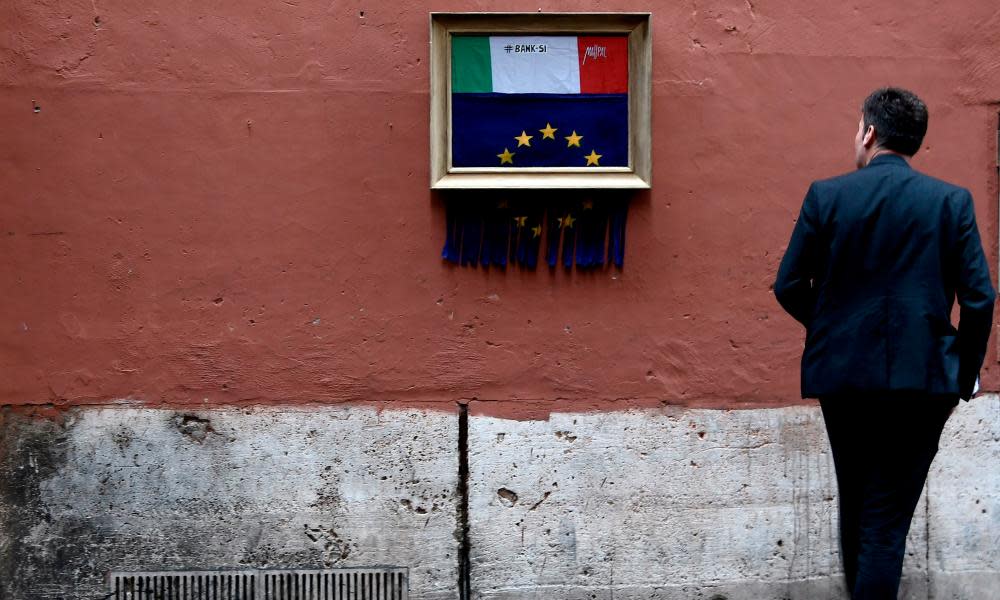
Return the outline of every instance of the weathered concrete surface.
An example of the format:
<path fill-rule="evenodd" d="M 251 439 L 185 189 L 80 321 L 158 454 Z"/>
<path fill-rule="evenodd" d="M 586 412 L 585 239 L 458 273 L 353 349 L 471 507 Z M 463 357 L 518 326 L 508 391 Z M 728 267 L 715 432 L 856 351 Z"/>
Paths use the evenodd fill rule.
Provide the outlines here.
<path fill-rule="evenodd" d="M 597 414 L 552 414 L 548 421 L 514 421 L 485 416 L 470 417 L 470 522 L 473 589 L 484 599 L 575 599 L 579 598 L 779 600 L 787 598 L 809 600 L 845 597 L 836 542 L 837 514 L 835 478 L 821 415 L 815 406 L 724 412 L 673 408 Z M 922 496 L 908 539 L 902 598 L 913 600 L 932 598 L 987 599 L 1000 583 L 1000 485 L 998 436 L 1000 401 L 993 395 L 959 406 L 944 437 L 941 454 L 929 481 L 933 494 L 929 507 Z"/>
<path fill-rule="evenodd" d="M 220 409 L 197 412 L 129 408 L 73 409 L 62 422 L 0 411 L 0 598 L 6 600 L 98 597 L 107 570 L 397 565 L 411 567 L 413 598 L 455 598 L 458 579 L 458 415 L 432 411 L 315 407 L 307 409 Z M 734 411 L 671 408 L 604 413 L 552 414 L 548 421 L 515 421 L 477 415 L 474 401 L 469 422 L 469 512 L 474 599 L 649 599 L 808 600 L 844 597 L 835 540 L 837 521 L 833 473 L 819 411 L 812 407 Z M 908 541 L 903 599 L 985 599 L 1000 583 L 1000 443 L 1000 398 L 990 396 L 959 406 L 947 429 L 929 481 L 930 501 L 922 497 Z"/>
<path fill-rule="evenodd" d="M 458 581 L 456 527 L 457 415 L 413 410 L 379 412 L 366 408 L 311 407 L 291 410 L 260 409 L 189 412 L 142 409 L 83 409 L 69 412 L 64 423 L 3 413 L 0 445 L 0 598 L 6 600 L 102 597 L 108 570 L 156 570 L 252 567 L 301 568 L 394 565 L 410 567 L 412 598 L 453 598 Z"/>
<path fill-rule="evenodd" d="M 944 431 L 939 453 L 933 464 L 928 483 L 930 494 L 928 517 L 931 544 L 928 555 L 932 596 L 936 600 L 995 597 L 1000 593 L 1000 467 L 1000 403 L 994 395 L 989 402 L 979 398 L 968 404 L 961 403 Z M 983 596 L 983 590 L 990 590 L 993 596 Z"/>

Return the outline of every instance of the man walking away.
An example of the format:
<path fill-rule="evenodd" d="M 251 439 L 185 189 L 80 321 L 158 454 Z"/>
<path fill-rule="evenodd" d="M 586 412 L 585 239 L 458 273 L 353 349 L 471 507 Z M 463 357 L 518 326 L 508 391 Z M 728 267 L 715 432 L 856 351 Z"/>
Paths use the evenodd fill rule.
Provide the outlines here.
<path fill-rule="evenodd" d="M 778 272 L 774 292 L 784 309 L 807 328 L 801 367 L 802 397 L 819 399 L 832 450 L 839 490 L 841 548 L 847 584 L 854 600 L 895 600 L 898 592 L 907 532 L 945 423 L 959 399 L 972 397 L 989 339 L 995 295 L 977 227 L 972 198 L 967 190 L 912 170 L 907 160 L 918 151 L 927 128 L 927 107 L 916 95 L 900 88 L 882 88 L 872 93 L 864 102 L 855 142 L 857 171 L 810 185 Z M 961 308 L 957 330 L 950 321 L 954 299 Z"/>

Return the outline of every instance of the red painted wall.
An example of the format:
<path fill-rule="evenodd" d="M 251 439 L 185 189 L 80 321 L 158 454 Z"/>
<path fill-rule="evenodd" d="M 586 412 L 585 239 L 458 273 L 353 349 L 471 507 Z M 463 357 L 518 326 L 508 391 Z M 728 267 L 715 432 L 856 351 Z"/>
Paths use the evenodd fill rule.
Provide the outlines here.
<path fill-rule="evenodd" d="M 994 0 L 967 1 L 942 8 L 936 1 L 854 3 L 747 0 L 680 3 L 478 2 L 152 1 L 140 2 L 8 0 L 0 5 L 0 403 L 70 405 L 128 398 L 147 403 L 451 402 L 461 398 L 499 400 L 496 411 L 517 414 L 533 406 L 595 408 L 660 402 L 731 407 L 798 403 L 798 360 L 804 332 L 776 304 L 769 288 L 808 183 L 850 169 L 860 102 L 871 89 L 888 83 L 913 88 L 930 106 L 930 132 L 914 166 L 972 189 L 991 265 L 997 265 L 996 135 L 1000 89 L 1000 13 Z M 654 10 L 654 187 L 631 204 L 625 269 L 584 272 L 462 269 L 443 262 L 444 206 L 428 189 L 428 11 L 456 10 Z M 1000 388 L 995 351 L 987 358 L 987 388 Z"/>

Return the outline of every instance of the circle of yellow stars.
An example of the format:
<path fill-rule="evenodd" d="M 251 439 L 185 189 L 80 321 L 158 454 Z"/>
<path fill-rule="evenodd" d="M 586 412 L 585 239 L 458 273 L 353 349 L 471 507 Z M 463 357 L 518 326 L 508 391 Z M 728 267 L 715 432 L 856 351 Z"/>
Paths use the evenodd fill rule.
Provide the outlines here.
<path fill-rule="evenodd" d="M 562 136 L 567 142 L 567 148 L 575 147 L 582 149 L 581 142 L 585 136 L 579 134 L 573 129 L 571 134 L 567 136 Z M 527 130 L 522 130 L 521 134 L 512 138 L 518 142 L 515 148 L 527 147 L 531 147 L 531 140 L 537 136 L 527 134 Z M 518 153 L 510 151 L 508 147 L 504 147 L 503 153 L 495 155 L 499 158 L 501 166 L 508 164 L 514 166 L 514 156 Z M 542 134 L 541 140 L 550 139 L 554 141 L 556 140 L 555 134 L 558 128 L 553 127 L 551 123 L 547 122 L 545 128 L 537 130 Z M 603 155 L 596 153 L 596 149 L 592 149 L 589 155 L 582 156 L 586 162 L 585 166 L 600 166 L 599 161 Z"/>

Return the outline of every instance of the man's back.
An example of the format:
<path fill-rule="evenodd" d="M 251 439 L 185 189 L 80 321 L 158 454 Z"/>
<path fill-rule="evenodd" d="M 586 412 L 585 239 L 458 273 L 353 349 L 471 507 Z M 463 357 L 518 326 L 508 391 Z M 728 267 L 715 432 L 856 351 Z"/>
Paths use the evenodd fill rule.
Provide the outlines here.
<path fill-rule="evenodd" d="M 978 232 L 971 195 L 966 190 L 915 172 L 906 160 L 919 150 L 927 131 L 928 107 L 911 91 L 891 87 L 875 90 L 864 101 L 854 142 L 856 172 L 811 185 L 780 266 L 774 290 L 780 304 L 808 329 L 802 363 L 802 396 L 819 398 L 837 476 L 841 550 L 846 585 L 854 600 L 896 600 L 899 587 L 907 533 L 945 424 L 960 397 L 970 398 L 985 353 L 992 324 L 994 292 Z M 962 309 L 957 331 L 949 320 L 955 298 Z"/>
<path fill-rule="evenodd" d="M 782 305 L 807 327 L 806 347 L 802 358 L 802 396 L 819 397 L 852 392 L 896 393 L 913 392 L 968 397 L 985 350 L 992 315 L 993 290 L 983 255 L 970 194 L 966 190 L 914 171 L 901 156 L 892 154 L 876 156 L 863 170 L 812 184 L 778 275 L 775 292 Z M 950 324 L 950 313 L 956 293 L 962 306 L 961 333 Z"/>

